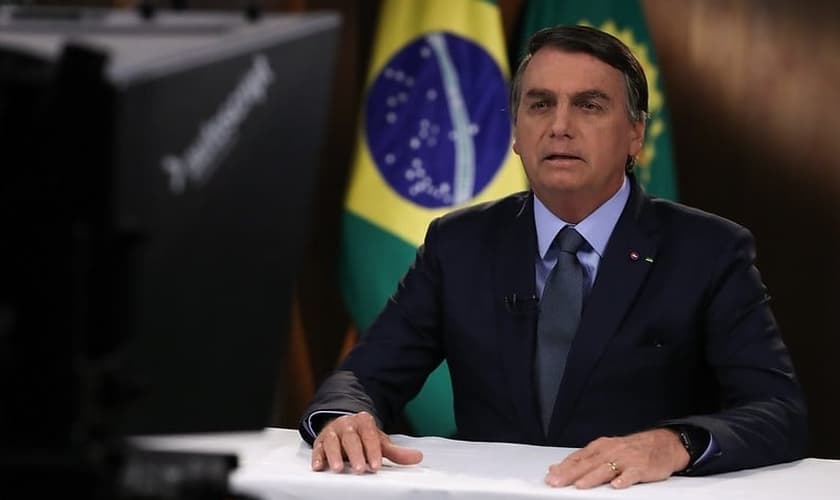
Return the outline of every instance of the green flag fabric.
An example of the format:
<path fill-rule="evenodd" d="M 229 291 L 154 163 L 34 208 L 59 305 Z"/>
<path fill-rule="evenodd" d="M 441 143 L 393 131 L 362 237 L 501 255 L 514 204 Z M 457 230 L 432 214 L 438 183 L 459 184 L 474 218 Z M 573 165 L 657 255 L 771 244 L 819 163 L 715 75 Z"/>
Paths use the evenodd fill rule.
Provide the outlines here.
<path fill-rule="evenodd" d="M 513 55 L 517 60 L 524 54 L 528 37 L 541 28 L 561 24 L 573 25 L 577 24 L 595 27 L 614 35 L 627 45 L 641 62 L 648 80 L 650 118 L 647 124 L 646 140 L 637 162 L 635 170 L 637 177 L 647 192 L 655 196 L 676 200 L 677 194 L 671 148 L 671 137 L 662 80 L 642 7 L 637 0 L 529 0 L 524 8 L 517 53 Z"/>
<path fill-rule="evenodd" d="M 484 0 L 383 0 L 360 119 L 357 145 L 343 217 L 341 260 L 341 281 L 344 300 L 359 330 L 363 332 L 374 321 L 410 265 L 432 219 L 460 207 L 497 198 L 527 188 L 522 165 L 511 150 L 512 128 L 507 109 L 508 63 L 499 10 L 496 3 Z M 417 434 L 451 436 L 455 431 L 451 383 L 445 362 L 432 373 L 418 396 L 407 405 L 406 416 Z"/>

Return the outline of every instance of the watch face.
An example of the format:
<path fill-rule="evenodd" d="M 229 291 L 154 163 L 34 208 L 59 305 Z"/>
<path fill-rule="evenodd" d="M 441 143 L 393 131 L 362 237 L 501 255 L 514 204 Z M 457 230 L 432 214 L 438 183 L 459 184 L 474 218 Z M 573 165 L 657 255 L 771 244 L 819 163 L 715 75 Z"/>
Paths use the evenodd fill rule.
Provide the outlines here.
<path fill-rule="evenodd" d="M 684 447 L 693 461 L 694 458 L 694 451 L 692 445 L 691 439 L 690 438 L 685 430 L 679 430 L 679 437 Z"/>
<path fill-rule="evenodd" d="M 699 427 L 688 426 L 679 429 L 680 438 L 690 457 L 691 462 L 694 463 L 704 454 L 710 443 L 711 435 L 707 430 Z"/>

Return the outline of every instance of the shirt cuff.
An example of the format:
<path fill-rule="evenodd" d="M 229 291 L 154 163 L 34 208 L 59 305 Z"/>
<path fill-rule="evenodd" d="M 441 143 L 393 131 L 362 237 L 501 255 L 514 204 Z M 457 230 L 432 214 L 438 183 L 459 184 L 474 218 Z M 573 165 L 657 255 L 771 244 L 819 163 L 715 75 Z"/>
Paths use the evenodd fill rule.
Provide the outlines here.
<path fill-rule="evenodd" d="M 322 429 L 327 421 L 346 415 L 351 415 L 354 413 L 340 410 L 318 410 L 309 414 L 303 421 L 303 429 L 310 437 L 313 442 Z"/>
<path fill-rule="evenodd" d="M 716 455 L 719 451 L 719 447 L 713 435 L 709 432 L 709 443 L 705 450 L 692 465 L 692 467 L 696 467 L 704 462 L 711 457 Z"/>

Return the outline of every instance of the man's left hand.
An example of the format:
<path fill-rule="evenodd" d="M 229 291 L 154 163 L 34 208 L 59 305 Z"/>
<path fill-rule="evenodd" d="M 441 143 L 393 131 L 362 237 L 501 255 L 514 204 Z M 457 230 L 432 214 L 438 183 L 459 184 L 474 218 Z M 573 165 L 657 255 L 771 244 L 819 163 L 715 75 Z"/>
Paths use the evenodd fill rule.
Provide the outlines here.
<path fill-rule="evenodd" d="M 592 442 L 585 447 L 572 453 L 561 462 L 550 466 L 544 482 L 553 487 L 573 485 L 578 488 L 590 488 L 608 483 L 615 488 L 625 488 L 640 482 L 652 482 L 667 479 L 674 473 L 688 467 L 689 455 L 682 445 L 676 432 L 669 429 L 655 429 L 622 437 L 600 438 Z"/>

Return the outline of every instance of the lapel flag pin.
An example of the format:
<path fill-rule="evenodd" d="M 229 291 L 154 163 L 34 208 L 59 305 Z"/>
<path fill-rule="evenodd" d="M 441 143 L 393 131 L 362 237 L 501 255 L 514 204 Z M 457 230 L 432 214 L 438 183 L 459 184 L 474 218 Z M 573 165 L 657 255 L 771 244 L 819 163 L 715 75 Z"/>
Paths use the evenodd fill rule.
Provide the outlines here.
<path fill-rule="evenodd" d="M 643 260 L 645 260 L 645 262 L 652 263 L 654 262 L 654 259 L 651 257 L 647 257 Z"/>

